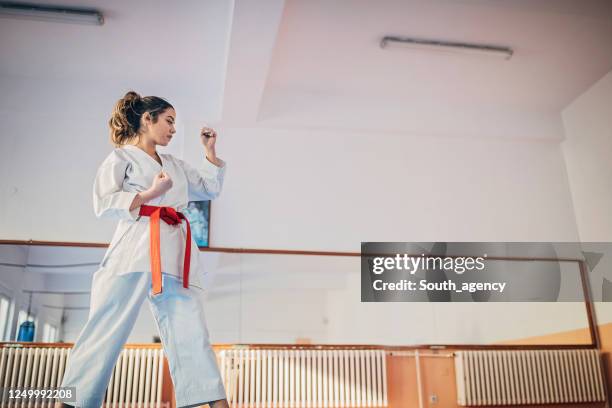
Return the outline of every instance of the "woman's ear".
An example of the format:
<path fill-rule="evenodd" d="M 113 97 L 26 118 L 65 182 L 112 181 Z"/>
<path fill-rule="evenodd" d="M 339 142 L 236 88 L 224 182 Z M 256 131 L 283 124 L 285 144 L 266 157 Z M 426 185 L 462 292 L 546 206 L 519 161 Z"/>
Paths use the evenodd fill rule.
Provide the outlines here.
<path fill-rule="evenodd" d="M 141 127 L 145 128 L 143 129 L 148 129 L 149 125 L 153 124 L 152 123 L 152 119 L 151 116 L 149 112 L 146 112 L 142 115 L 141 120 L 142 120 Z"/>

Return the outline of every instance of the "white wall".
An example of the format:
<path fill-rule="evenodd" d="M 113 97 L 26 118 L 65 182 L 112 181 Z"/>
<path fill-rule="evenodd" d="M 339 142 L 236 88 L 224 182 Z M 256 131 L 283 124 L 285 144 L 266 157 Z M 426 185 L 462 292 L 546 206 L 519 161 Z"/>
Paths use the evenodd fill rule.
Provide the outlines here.
<path fill-rule="evenodd" d="M 579 97 L 562 112 L 566 133 L 566 139 L 562 144 L 575 212 L 578 231 L 581 241 L 612 241 L 612 162 L 611 158 L 612 150 L 612 70 Z"/>
<path fill-rule="evenodd" d="M 558 144 L 545 142 L 507 141 L 491 141 L 478 139 L 433 138 L 395 134 L 370 134 L 324 131 L 296 131 L 265 129 L 224 129 L 221 154 L 227 157 L 229 164 L 224 194 L 213 205 L 211 234 L 213 245 L 233 246 L 357 251 L 361 241 L 551 241 L 576 240 L 577 234 L 563 159 Z"/>
<path fill-rule="evenodd" d="M 566 136 L 562 146 L 565 159 L 580 240 L 584 242 L 612 242 L 612 163 L 610 159 L 612 152 L 612 71 L 610 71 L 568 106 L 562 113 Z M 612 323 L 612 303 L 597 303 L 595 307 L 598 324 Z M 612 273 L 607 273 L 606 278 L 612 281 Z"/>
<path fill-rule="evenodd" d="M 361 240 L 408 241 L 572 241 L 578 239 L 563 159 L 558 144 L 553 142 L 493 141 L 478 139 L 433 138 L 388 134 L 367 134 L 324 131 L 297 131 L 266 129 L 221 129 L 219 155 L 229 162 L 225 190 L 212 206 L 211 244 L 215 246 L 310 249 L 356 251 Z M 3 196 L 0 223 L 0 239 L 29 239 L 58 241 L 109 242 L 115 223 L 95 219 L 91 207 L 91 187 L 97 166 L 110 151 L 102 117 L 93 118 L 92 123 L 79 130 L 79 135 L 44 129 L 38 120 L 51 120 L 33 115 L 30 119 L 2 116 L 16 132 L 9 140 L 1 139 L 2 150 L 11 152 L 2 163 L 2 170 L 22 169 L 2 184 Z M 197 123 L 185 122 L 185 157 L 196 165 L 203 155 L 197 136 Z M 53 118 L 54 126 L 69 126 L 69 117 Z M 64 147 L 77 144 L 79 155 L 66 155 Z"/>

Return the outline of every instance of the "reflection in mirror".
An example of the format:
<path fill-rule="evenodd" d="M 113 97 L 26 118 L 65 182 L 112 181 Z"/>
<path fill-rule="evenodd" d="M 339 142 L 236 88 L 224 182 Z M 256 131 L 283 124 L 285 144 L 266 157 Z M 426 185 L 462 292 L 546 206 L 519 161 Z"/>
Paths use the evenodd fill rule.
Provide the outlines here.
<path fill-rule="evenodd" d="M 505 344 L 591 344 L 586 307 L 583 302 L 520 302 L 448 303 L 410 302 L 362 303 L 360 297 L 360 257 L 345 256 L 292 255 L 201 252 L 200 257 L 206 271 L 203 281 L 204 288 L 193 287 L 203 302 L 212 343 L 277 343 L 410 345 L 419 344 L 467 344 L 482 345 Z M 105 252 L 105 248 L 0 245 L 0 334 L 3 341 L 74 342 L 88 317 L 91 281 Z M 156 325 L 145 300 L 127 343 L 150 343 L 159 341 Z M 512 265 L 500 260 L 493 269 L 500 273 L 509 270 L 515 271 L 514 279 L 526 281 L 526 290 L 531 290 L 528 277 L 539 267 L 536 263 Z M 558 271 L 565 285 L 580 285 L 580 273 L 577 263 L 562 263 Z M 561 285 L 553 290 L 560 293 L 567 289 Z"/>

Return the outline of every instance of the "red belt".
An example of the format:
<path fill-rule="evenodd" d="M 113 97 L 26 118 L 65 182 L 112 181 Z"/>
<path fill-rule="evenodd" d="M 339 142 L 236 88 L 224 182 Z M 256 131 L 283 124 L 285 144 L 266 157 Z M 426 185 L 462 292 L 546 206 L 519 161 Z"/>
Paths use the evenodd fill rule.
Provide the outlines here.
<path fill-rule="evenodd" d="M 139 216 L 150 216 L 150 253 L 152 277 L 152 290 L 153 294 L 158 294 L 162 292 L 161 260 L 160 243 L 160 219 L 170 225 L 178 225 L 185 219 L 187 230 L 185 252 L 183 270 L 183 287 L 188 289 L 189 283 L 190 255 L 191 255 L 191 236 L 190 225 L 186 217 L 180 212 L 171 207 L 162 207 L 143 205 L 140 208 Z"/>

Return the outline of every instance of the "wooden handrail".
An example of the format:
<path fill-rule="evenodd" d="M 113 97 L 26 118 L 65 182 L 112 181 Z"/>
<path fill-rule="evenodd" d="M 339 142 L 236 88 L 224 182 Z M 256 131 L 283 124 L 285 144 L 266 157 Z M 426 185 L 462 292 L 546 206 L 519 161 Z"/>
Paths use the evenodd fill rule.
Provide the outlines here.
<path fill-rule="evenodd" d="M 291 250 L 285 249 L 243 248 L 227 247 L 207 247 L 199 249 L 202 252 L 238 253 L 251 254 L 301 255 L 326 256 L 360 257 L 362 252 L 338 251 Z M 43 246 L 74 247 L 82 247 L 105 248 L 110 245 L 105 243 L 66 242 L 50 241 L 20 240 L 0 240 L 0 245 L 20 245 Z M 487 256 L 487 260 L 529 261 L 547 261 L 570 262 L 581 262 L 581 259 L 573 258 L 526 257 L 517 257 Z M 470 256 L 468 255 L 444 255 L 444 257 L 456 258 Z M 418 257 L 422 254 L 405 254 L 414 257 Z M 381 253 L 380 256 L 387 256 L 390 254 L 385 254 Z M 379 255 L 367 253 L 368 256 Z"/>
<path fill-rule="evenodd" d="M 482 345 L 472 344 L 450 345 L 416 345 L 404 346 L 361 344 L 275 344 L 271 343 L 265 344 L 261 343 L 249 344 L 220 343 L 212 345 L 213 349 L 219 350 L 232 349 L 268 349 L 291 350 L 295 349 L 312 350 L 332 350 L 373 349 L 389 351 L 430 350 L 446 351 L 451 350 L 528 350 L 557 349 L 561 350 L 566 349 L 595 349 L 594 345 L 582 344 L 565 344 L 561 345 L 557 344 L 545 345 Z M 1 342 L 0 347 L 49 348 L 71 348 L 74 343 L 59 343 Z M 132 343 L 124 345 L 124 348 L 132 349 L 136 348 L 155 349 L 159 349 L 162 347 L 161 343 Z"/>

